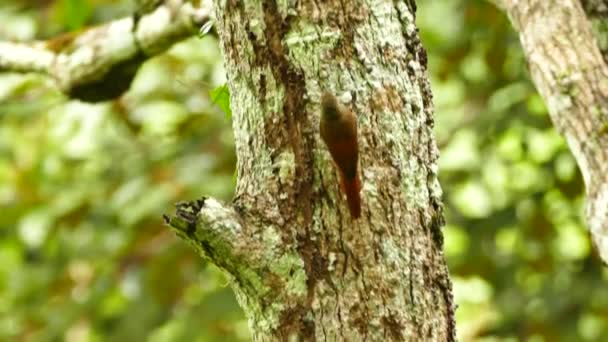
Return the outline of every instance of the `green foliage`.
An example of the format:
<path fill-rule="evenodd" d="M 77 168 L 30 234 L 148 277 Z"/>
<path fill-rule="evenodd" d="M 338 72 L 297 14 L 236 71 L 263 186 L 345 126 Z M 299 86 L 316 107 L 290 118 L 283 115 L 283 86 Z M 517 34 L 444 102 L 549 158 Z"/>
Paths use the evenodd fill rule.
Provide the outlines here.
<path fill-rule="evenodd" d="M 88 0 L 61 0 L 61 16 L 66 28 L 69 30 L 75 30 L 79 29 L 84 26 L 90 17 L 92 12 L 92 8 Z"/>
<path fill-rule="evenodd" d="M 187 41 L 143 65 L 128 94 L 112 103 L 96 105 L 65 101 L 43 76 L 0 73 L 0 268 L 0 340 L 66 341 L 244 341 L 250 339 L 247 325 L 223 274 L 208 265 L 162 223 L 161 213 L 173 212 L 173 203 L 207 194 L 227 201 L 233 196 L 235 159 L 231 126 L 200 84 L 202 80 L 213 85 L 225 83 L 217 41 L 208 36 Z M 41 28 L 31 39 L 52 35 L 58 27 L 66 27 L 73 24 L 57 23 Z M 99 5 L 90 15 L 97 19 L 102 11 L 120 11 L 110 2 L 95 1 Z M 18 31 L 21 25 L 6 28 Z"/>
<path fill-rule="evenodd" d="M 485 1 L 446 0 L 439 2 L 419 2 L 418 21 L 423 43 L 427 49 L 436 109 L 436 134 L 441 149 L 440 173 L 448 224 L 445 230 L 445 250 L 453 279 L 456 301 L 458 334 L 462 341 L 484 340 L 593 341 L 608 340 L 608 297 L 603 294 L 608 277 L 593 252 L 582 216 L 584 192 L 582 178 L 564 140 L 553 127 L 543 102 L 530 82 L 520 44 L 505 15 Z"/>
<path fill-rule="evenodd" d="M 174 202 L 207 194 L 229 201 L 234 188 L 235 160 L 231 127 L 220 111 L 230 116 L 229 94 L 216 41 L 209 35 L 179 44 L 165 54 L 144 64 L 128 94 L 110 104 L 92 105 L 66 101 L 41 76 L 0 73 L 0 315 L 0 340 L 157 341 L 238 341 L 250 339 L 247 325 L 224 276 L 164 227 L 159 214 L 171 212 Z M 529 80 L 519 41 L 504 15 L 483 0 L 418 1 L 418 23 L 427 52 L 436 108 L 436 135 L 441 149 L 440 172 L 448 224 L 444 229 L 445 247 L 456 295 L 458 332 L 461 340 L 512 341 L 519 340 L 574 341 L 608 341 L 608 298 L 605 286 L 608 275 L 594 256 L 582 218 L 583 182 L 565 142 L 553 128 L 542 100 Z M 129 13 L 133 2 L 101 0 L 62 0 L 45 7 L 16 12 L 14 6 L 0 7 L 0 17 L 6 25 L 0 30 L 0 39 L 38 39 Z M 288 257 L 277 267 L 295 270 Z M 207 94 L 200 81 L 219 86 Z M 48 8 L 58 21 L 44 21 Z M 302 277 L 295 279 L 293 290 L 300 292 Z"/>
<path fill-rule="evenodd" d="M 224 84 L 210 91 L 210 96 L 213 102 L 217 104 L 222 110 L 226 115 L 227 118 L 231 118 L 232 114 L 230 106 L 230 94 L 229 89 L 227 84 Z"/>

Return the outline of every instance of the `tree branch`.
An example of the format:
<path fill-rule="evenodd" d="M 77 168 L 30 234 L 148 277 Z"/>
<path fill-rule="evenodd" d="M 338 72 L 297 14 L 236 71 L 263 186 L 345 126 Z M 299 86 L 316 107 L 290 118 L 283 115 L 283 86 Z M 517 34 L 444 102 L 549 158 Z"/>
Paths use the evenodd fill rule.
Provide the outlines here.
<path fill-rule="evenodd" d="M 193 246 L 200 254 L 234 277 L 238 284 L 251 295 L 257 296 L 267 291 L 260 285 L 264 282 L 261 278 L 268 263 L 264 256 L 270 246 L 262 244 L 262 239 L 257 239 L 254 235 L 246 233 L 247 229 L 238 213 L 231 207 L 227 206 L 212 198 L 203 198 L 196 201 L 177 203 L 175 217 L 164 216 L 165 222 L 170 225 L 176 234 Z"/>
<path fill-rule="evenodd" d="M 171 217 L 165 215 L 164 219 L 180 237 L 192 245 L 200 254 L 225 271 L 231 281 L 240 304 L 248 310 L 264 318 L 255 324 L 259 331 L 270 331 L 278 327 L 282 307 L 269 304 L 280 299 L 291 298 L 303 299 L 307 289 L 307 277 L 304 263 L 293 246 L 286 246 L 280 233 L 270 224 L 266 224 L 261 227 L 256 224 L 246 224 L 241 215 L 231 206 L 227 206 L 212 198 L 203 198 L 197 201 L 177 204 L 176 214 Z"/>
<path fill-rule="evenodd" d="M 59 88 L 70 97 L 86 101 L 93 102 L 109 100 L 119 96 L 128 89 L 139 66 L 148 58 L 164 51 L 177 42 L 192 35 L 202 25 L 210 20 L 211 4 L 207 1 L 201 1 L 198 7 L 194 7 L 189 0 L 166 0 L 154 10 L 140 17 L 135 16 L 118 20 L 80 32 L 70 33 L 60 36 L 48 41 L 28 43 L 0 42 L 0 71 L 33 72 L 46 73 L 55 79 Z"/>
<path fill-rule="evenodd" d="M 513 25 L 519 32 L 521 42 L 527 57 L 532 78 L 539 92 L 547 105 L 551 118 L 558 131 L 564 135 L 582 173 L 586 185 L 587 201 L 586 217 L 594 244 L 604 262 L 608 262 L 608 86 L 608 67 L 603 58 L 589 22 L 579 0 L 505 0 L 506 8 Z"/>

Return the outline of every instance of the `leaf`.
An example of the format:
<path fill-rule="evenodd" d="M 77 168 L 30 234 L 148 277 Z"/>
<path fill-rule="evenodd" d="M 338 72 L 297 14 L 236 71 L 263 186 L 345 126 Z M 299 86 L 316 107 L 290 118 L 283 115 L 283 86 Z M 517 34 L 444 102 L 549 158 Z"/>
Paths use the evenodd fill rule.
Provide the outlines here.
<path fill-rule="evenodd" d="M 92 12 L 92 9 L 88 1 L 89 0 L 63 0 L 61 3 L 62 18 L 65 26 L 71 31 L 79 29 L 83 27 L 90 17 Z"/>
<path fill-rule="evenodd" d="M 231 114 L 230 101 L 230 93 L 227 84 L 224 84 L 210 91 L 210 96 L 213 102 L 219 106 L 226 115 L 227 118 L 231 118 L 232 112 Z"/>
<path fill-rule="evenodd" d="M 214 25 L 214 22 L 211 20 L 209 20 L 200 28 L 199 33 L 199 38 L 201 38 L 207 34 L 211 30 Z"/>

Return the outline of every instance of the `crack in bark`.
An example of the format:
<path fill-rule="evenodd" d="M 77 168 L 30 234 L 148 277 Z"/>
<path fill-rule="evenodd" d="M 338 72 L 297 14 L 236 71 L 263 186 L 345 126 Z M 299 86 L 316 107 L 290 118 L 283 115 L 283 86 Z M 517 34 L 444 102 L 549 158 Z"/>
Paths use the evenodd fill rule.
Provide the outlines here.
<path fill-rule="evenodd" d="M 424 263 L 429 262 L 431 268 L 444 261 L 431 242 L 431 217 L 442 214 L 428 207 L 432 176 L 424 171 L 427 163 L 434 163 L 430 142 L 432 135 L 417 126 L 429 122 L 430 108 L 421 109 L 425 74 L 417 67 L 410 70 L 406 66 L 417 56 L 405 50 L 406 42 L 387 43 L 382 30 L 389 26 L 398 41 L 402 35 L 389 0 L 386 14 L 367 3 L 359 4 L 338 0 L 313 4 L 267 1 L 259 2 L 232 2 L 223 14 L 231 20 L 220 19 L 228 33 L 218 30 L 226 48 L 240 51 L 228 51 L 227 69 L 234 87 L 235 104 L 234 115 L 239 163 L 238 203 L 242 204 L 251 234 L 260 235 L 276 230 L 276 254 L 295 253 L 306 277 L 299 295 L 282 293 L 280 287 L 288 285 L 289 279 L 263 277 L 264 285 L 275 284 L 264 302 L 278 293 L 276 319 L 268 329 L 266 312 L 251 311 L 247 314 L 259 333 L 255 338 L 340 340 L 404 340 L 427 337 L 428 331 L 440 339 L 447 334 L 442 304 L 431 299 L 439 292 L 426 286 L 430 275 L 417 273 Z M 362 217 L 354 223 L 341 204 L 335 171 L 328 166 L 325 151 L 317 150 L 316 101 L 319 88 L 351 93 L 350 106 L 357 114 L 361 130 L 362 171 L 365 203 Z M 409 13 L 400 24 L 413 27 Z M 419 208 L 427 220 L 418 219 L 414 213 Z M 259 186 L 268 186 L 268 193 L 261 193 Z M 411 151 L 419 151 L 421 157 L 416 160 Z M 403 14 L 408 4 L 399 3 Z M 418 33 L 412 30 L 405 41 Z M 392 78 L 396 72 L 403 77 Z M 305 55 L 314 51 L 318 56 Z"/>

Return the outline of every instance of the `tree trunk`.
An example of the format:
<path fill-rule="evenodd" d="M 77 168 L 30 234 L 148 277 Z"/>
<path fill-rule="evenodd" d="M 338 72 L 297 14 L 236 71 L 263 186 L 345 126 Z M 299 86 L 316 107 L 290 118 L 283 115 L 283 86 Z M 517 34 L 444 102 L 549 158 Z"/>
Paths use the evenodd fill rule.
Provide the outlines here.
<path fill-rule="evenodd" d="M 579 0 L 504 0 L 503 4 L 508 13 L 513 24 L 520 33 L 520 39 L 527 57 L 532 78 L 539 92 L 546 102 L 552 120 L 558 131 L 564 135 L 581 171 L 585 182 L 587 198 L 586 217 L 594 244 L 604 262 L 608 262 L 608 67 L 600 49 L 601 45 L 606 56 L 606 33 L 598 32 L 594 35 L 591 23 L 588 19 Z M 584 4 L 589 16 L 603 22 L 605 28 L 607 5 L 601 1 L 585 0 Z"/>
<path fill-rule="evenodd" d="M 437 177 L 437 150 L 433 135 L 433 103 L 426 71 L 426 54 L 420 43 L 414 21 L 415 6 L 413 2 L 372 1 L 274 2 L 218 0 L 215 7 L 217 24 L 229 79 L 238 164 L 238 178 L 234 203 L 226 206 L 212 199 L 179 205 L 177 217 L 169 219 L 179 234 L 231 276 L 231 283 L 249 321 L 254 340 L 451 341 L 455 340 L 454 311 L 450 281 L 442 250 L 442 232 L 443 218 L 440 188 Z M 362 182 L 362 217 L 356 221 L 351 218 L 330 156 L 319 135 L 320 97 L 323 89 L 333 93 L 356 114 L 358 121 L 359 162 Z"/>

